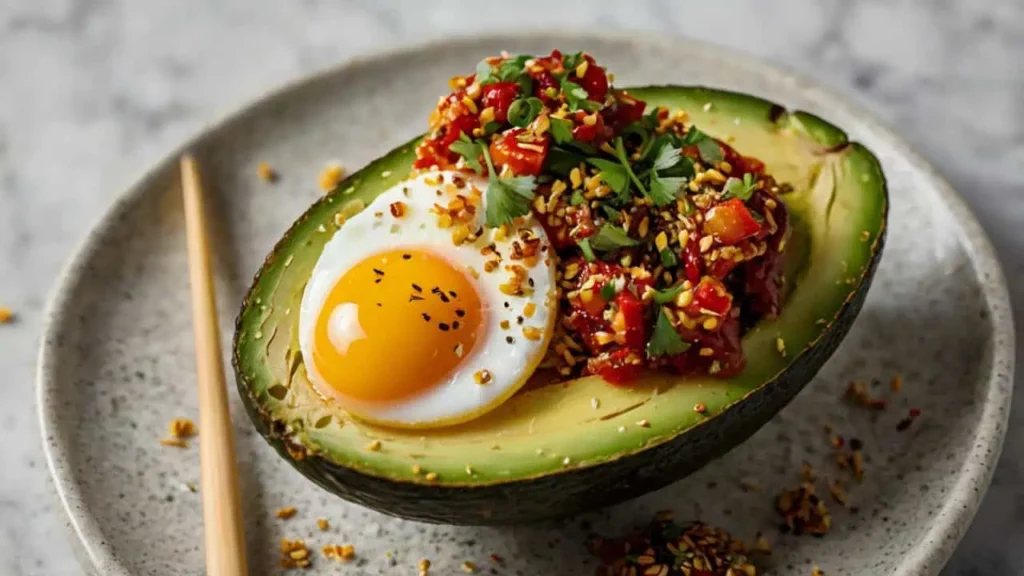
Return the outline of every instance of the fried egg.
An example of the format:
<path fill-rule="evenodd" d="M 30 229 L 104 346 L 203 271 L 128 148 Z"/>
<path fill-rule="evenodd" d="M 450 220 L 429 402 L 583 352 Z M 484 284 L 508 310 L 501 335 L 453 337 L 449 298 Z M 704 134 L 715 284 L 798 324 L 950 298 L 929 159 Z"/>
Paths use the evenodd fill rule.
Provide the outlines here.
<path fill-rule="evenodd" d="M 468 174 L 434 171 L 415 176 L 382 193 L 367 208 L 345 221 L 324 247 L 304 291 L 300 309 L 299 342 L 307 374 L 318 393 L 359 419 L 391 426 L 411 428 L 448 425 L 472 419 L 500 405 L 526 382 L 543 358 L 553 332 L 557 305 L 554 254 L 543 227 L 531 214 L 517 219 L 515 223 L 497 228 L 484 228 L 486 180 Z"/>

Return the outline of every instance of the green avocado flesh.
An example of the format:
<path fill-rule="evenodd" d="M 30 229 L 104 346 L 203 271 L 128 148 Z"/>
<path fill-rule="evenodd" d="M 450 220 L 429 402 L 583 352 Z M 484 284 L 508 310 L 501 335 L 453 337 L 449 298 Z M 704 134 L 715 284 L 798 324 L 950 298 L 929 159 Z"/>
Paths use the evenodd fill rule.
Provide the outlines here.
<path fill-rule="evenodd" d="M 368 203 L 410 173 L 416 140 L 403 145 L 349 177 L 297 221 L 270 254 L 245 299 L 235 330 L 234 359 L 239 389 L 252 418 L 266 438 L 306 476 L 338 495 L 393 514 L 425 520 L 477 524 L 515 522 L 560 516 L 619 501 L 676 480 L 740 443 L 782 407 L 811 379 L 842 339 L 860 308 L 883 246 L 888 200 L 885 180 L 876 157 L 835 127 L 811 114 L 787 111 L 773 103 L 747 95 L 697 87 L 662 86 L 628 89 L 630 93 L 654 106 L 685 110 L 693 123 L 703 131 L 732 145 L 741 154 L 762 160 L 776 180 L 794 188 L 782 197 L 793 215 L 794 231 L 785 253 L 787 297 L 779 318 L 763 320 L 742 339 L 748 366 L 740 376 L 723 380 L 708 377 L 684 378 L 665 373 L 650 374 L 632 387 L 615 387 L 595 377 L 521 391 L 501 406 L 472 422 L 435 430 L 397 430 L 362 423 L 322 400 L 309 384 L 298 347 L 298 310 L 305 283 L 335 225 L 334 215 L 355 199 Z M 380 440 L 380 450 L 367 449 L 373 440 Z"/>

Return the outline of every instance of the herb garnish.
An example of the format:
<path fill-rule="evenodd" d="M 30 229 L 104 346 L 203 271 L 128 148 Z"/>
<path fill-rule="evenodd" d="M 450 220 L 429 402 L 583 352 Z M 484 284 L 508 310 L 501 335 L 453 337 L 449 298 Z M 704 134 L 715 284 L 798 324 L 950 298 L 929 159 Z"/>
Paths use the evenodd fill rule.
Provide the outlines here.
<path fill-rule="evenodd" d="M 482 146 L 478 143 L 473 141 L 463 132 L 459 138 L 449 146 L 450 150 L 462 156 L 469 167 L 479 174 L 483 174 L 483 168 L 479 160 Z"/>
<path fill-rule="evenodd" d="M 617 293 L 617 289 L 613 281 L 609 281 L 601 286 L 600 293 L 602 299 L 606 301 L 610 301 L 614 298 Z"/>
<path fill-rule="evenodd" d="M 593 249 L 604 252 L 615 250 L 619 248 L 636 246 L 639 242 L 632 238 L 621 228 L 605 223 L 598 231 L 595 235 L 590 238 Z"/>
<path fill-rule="evenodd" d="M 651 338 L 647 345 L 647 353 L 653 357 L 679 354 L 689 349 L 691 345 L 683 340 L 673 326 L 664 309 L 660 309 Z"/>
<path fill-rule="evenodd" d="M 573 142 L 574 140 L 572 133 L 572 124 L 569 120 L 556 118 L 549 118 L 550 124 L 549 130 L 556 144 L 567 144 Z"/>
<path fill-rule="evenodd" d="M 587 91 L 580 85 L 565 78 L 560 81 L 562 91 L 565 96 L 570 111 L 583 110 L 589 112 L 593 112 L 599 110 L 603 107 L 602 103 L 590 100 Z"/>
<path fill-rule="evenodd" d="M 756 183 L 752 173 L 745 173 L 742 180 L 738 178 L 732 177 L 728 178 L 724 185 L 722 199 L 726 199 L 732 197 L 738 198 L 744 202 L 750 199 L 756 187 Z"/>
<path fill-rule="evenodd" d="M 533 97 L 516 99 L 510 106 L 507 112 L 507 116 L 508 122 L 514 126 L 521 128 L 527 127 L 537 116 L 543 107 L 543 103 L 539 98 Z"/>
<path fill-rule="evenodd" d="M 510 223 L 517 217 L 528 214 L 536 185 L 535 178 L 531 176 L 523 176 L 502 178 L 496 173 L 487 145 L 478 145 L 484 157 L 489 175 L 489 181 L 486 193 L 487 199 L 487 204 L 485 216 L 485 224 L 489 227 L 497 227 L 503 224 Z"/>
<path fill-rule="evenodd" d="M 593 249 L 590 244 L 589 238 L 583 238 L 577 243 L 584 257 L 587 261 L 592 262 L 596 259 Z"/>
<path fill-rule="evenodd" d="M 681 283 L 675 286 L 662 290 L 655 290 L 653 297 L 654 301 L 659 304 L 666 304 L 674 300 L 677 295 L 683 290 L 683 284 Z"/>

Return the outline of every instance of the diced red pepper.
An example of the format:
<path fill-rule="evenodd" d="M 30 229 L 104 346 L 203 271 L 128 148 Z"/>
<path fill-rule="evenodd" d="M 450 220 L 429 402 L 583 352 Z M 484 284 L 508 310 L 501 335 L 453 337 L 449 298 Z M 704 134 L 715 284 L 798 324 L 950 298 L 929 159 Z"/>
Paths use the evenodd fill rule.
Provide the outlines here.
<path fill-rule="evenodd" d="M 610 106 L 604 109 L 601 114 L 604 116 L 605 123 L 617 133 L 633 122 L 641 119 L 645 110 L 646 102 L 635 98 L 629 95 L 625 92 L 616 92 L 616 101 Z M 667 116 L 667 110 L 663 112 Z"/>
<path fill-rule="evenodd" d="M 535 84 L 534 91 L 535 95 L 548 105 L 553 105 L 557 103 L 557 94 L 560 90 L 560 85 L 557 79 L 547 70 L 543 70 L 538 73 L 532 74 Z M 549 88 L 554 89 L 555 98 L 549 95 Z"/>
<path fill-rule="evenodd" d="M 573 138 L 577 141 L 591 143 L 607 139 L 606 130 L 603 117 L 600 115 L 596 115 L 596 120 L 594 124 L 590 125 L 583 123 L 583 119 L 587 114 L 581 111 L 576 113 L 576 125 L 572 131 Z"/>
<path fill-rule="evenodd" d="M 700 253 L 698 242 L 692 241 L 687 243 L 683 253 L 684 267 L 686 278 L 693 283 L 697 283 L 703 275 L 704 263 L 703 259 Z"/>
<path fill-rule="evenodd" d="M 582 78 L 578 78 L 578 84 L 586 90 L 589 99 L 598 102 L 603 102 L 608 92 L 609 84 L 605 70 L 601 67 L 597 66 L 595 60 L 590 55 L 583 55 L 589 64 Z"/>
<path fill-rule="evenodd" d="M 644 312 L 644 306 L 640 299 L 629 290 L 623 290 L 616 295 L 614 302 L 624 317 L 625 329 L 625 346 L 638 351 L 642 351 L 646 343 Z"/>
<path fill-rule="evenodd" d="M 490 144 L 490 153 L 495 166 L 508 166 L 515 175 L 531 175 L 535 176 L 540 174 L 549 146 L 549 136 L 545 134 L 527 144 L 519 141 L 516 137 L 526 130 L 521 128 L 515 128 L 506 132 Z M 541 147 L 542 151 L 538 151 L 524 146 L 524 145 Z"/>
<path fill-rule="evenodd" d="M 708 268 L 708 274 L 717 279 L 722 280 L 735 268 L 738 263 L 734 260 L 730 259 L 719 258 L 710 264 Z"/>
<path fill-rule="evenodd" d="M 704 232 L 713 236 L 715 240 L 724 245 L 735 245 L 743 240 L 755 235 L 761 230 L 761 224 L 754 219 L 746 205 L 738 198 L 732 198 L 712 207 L 705 215 Z"/>
<path fill-rule="evenodd" d="M 694 289 L 693 301 L 686 309 L 687 313 L 693 316 L 703 313 L 710 313 L 721 317 L 727 315 L 732 305 L 732 296 L 721 281 L 710 276 L 704 276 Z"/>
<path fill-rule="evenodd" d="M 623 348 L 611 353 L 607 358 L 592 359 L 588 364 L 588 369 L 592 372 L 597 374 L 610 383 L 617 385 L 627 384 L 635 380 L 640 375 L 643 365 L 630 361 L 635 352 L 627 348 Z"/>
<path fill-rule="evenodd" d="M 499 123 L 505 123 L 507 120 L 507 112 L 512 103 L 517 99 L 520 88 L 519 84 L 515 82 L 497 82 L 499 83 L 489 84 L 482 88 L 482 103 L 484 108 L 491 107 L 494 109 L 494 120 Z"/>

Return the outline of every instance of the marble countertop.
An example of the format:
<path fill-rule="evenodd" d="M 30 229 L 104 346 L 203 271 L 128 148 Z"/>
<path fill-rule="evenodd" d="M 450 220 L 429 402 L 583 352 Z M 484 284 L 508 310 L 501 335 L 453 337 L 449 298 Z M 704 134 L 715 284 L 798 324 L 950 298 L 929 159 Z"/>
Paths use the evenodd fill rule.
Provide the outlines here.
<path fill-rule="evenodd" d="M 6 464 L 0 479 L 0 574 L 57 575 L 81 573 L 60 535 L 64 516 L 51 493 L 39 440 L 34 405 L 35 355 L 46 296 L 75 245 L 118 193 L 154 162 L 205 125 L 270 88 L 361 53 L 428 38 L 554 23 L 581 28 L 646 30 L 690 36 L 733 47 L 802 72 L 847 93 L 882 117 L 938 167 L 964 196 L 986 226 L 1004 264 L 1020 322 L 1024 317 L 1024 120 L 1024 5 L 1016 0 L 814 0 L 687 2 L 560 2 L 520 0 L 508 9 L 489 8 L 482 14 L 470 14 L 469 3 L 452 0 L 385 2 L 370 0 L 191 1 L 43 0 L 0 3 L 0 304 L 16 311 L 16 323 L 0 327 L 0 367 L 6 399 L 0 405 L 0 460 Z M 1011 543 L 1024 541 L 1024 394 L 1018 394 L 1004 454 L 992 487 L 970 531 L 944 573 L 953 576 L 1024 573 L 1024 560 Z"/>

